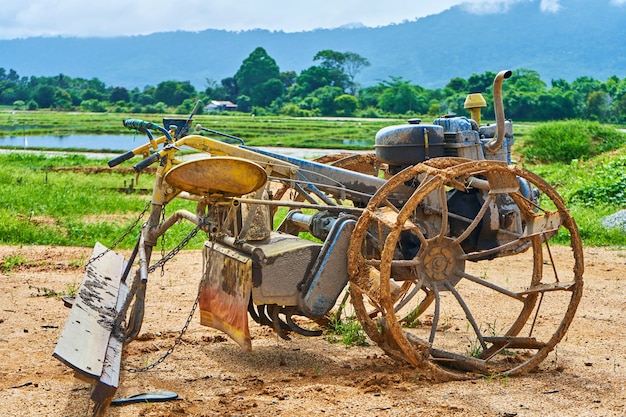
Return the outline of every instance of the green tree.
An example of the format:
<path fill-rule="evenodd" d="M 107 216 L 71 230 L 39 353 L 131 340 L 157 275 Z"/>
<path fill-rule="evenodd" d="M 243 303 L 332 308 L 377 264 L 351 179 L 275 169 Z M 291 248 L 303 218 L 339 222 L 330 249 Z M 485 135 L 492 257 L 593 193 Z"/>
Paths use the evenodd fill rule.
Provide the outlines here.
<path fill-rule="evenodd" d="M 344 93 L 341 88 L 333 86 L 325 86 L 318 89 L 312 93 L 312 96 L 317 99 L 317 106 L 322 116 L 331 116 L 336 114 L 336 104 L 335 99 Z"/>
<path fill-rule="evenodd" d="M 261 94 L 255 94 L 255 89 L 272 79 L 278 79 L 282 86 L 280 79 L 280 70 L 274 59 L 269 56 L 263 47 L 258 47 L 244 60 L 234 77 L 240 94 L 250 97 L 253 106 L 258 105 L 267 101 Z M 254 101 L 259 99 L 260 102 Z"/>
<path fill-rule="evenodd" d="M 604 122 L 608 121 L 610 119 L 611 113 L 612 100 L 608 93 L 601 91 L 594 91 L 589 94 L 587 98 L 587 115 L 589 119 Z"/>
<path fill-rule="evenodd" d="M 335 80 L 334 85 L 341 87 L 350 91 L 354 95 L 357 89 L 357 85 L 355 82 L 355 78 L 362 69 L 371 65 L 367 59 L 356 53 L 352 52 L 346 52 L 344 53 L 331 50 L 321 50 L 313 58 L 314 61 L 321 60 L 321 66 L 329 70 Z"/>
<path fill-rule="evenodd" d="M 343 94 L 338 96 L 334 99 L 334 105 L 336 113 L 341 116 L 353 116 L 358 106 L 358 100 L 355 96 L 347 94 Z"/>
<path fill-rule="evenodd" d="M 116 87 L 111 90 L 110 97 L 111 102 L 119 102 L 117 101 L 129 102 L 130 100 L 130 95 L 127 89 L 123 87 Z"/>
<path fill-rule="evenodd" d="M 156 89 L 153 96 L 155 101 L 164 103 L 168 106 L 179 106 L 184 100 L 192 97 L 196 94 L 195 89 L 190 83 L 189 81 L 182 82 L 174 81 L 163 81 L 157 85 Z"/>
<path fill-rule="evenodd" d="M 552 88 L 547 92 L 539 94 L 537 98 L 536 107 L 534 114 L 534 120 L 541 121 L 556 120 L 571 119 L 576 117 L 575 108 L 575 95 L 573 91 L 563 91 L 557 88 Z"/>
<path fill-rule="evenodd" d="M 538 94 L 533 92 L 527 92 L 509 89 L 503 96 L 503 102 L 506 116 L 516 120 L 533 120 L 535 111 L 536 111 Z"/>
<path fill-rule="evenodd" d="M 68 111 L 73 109 L 73 104 L 72 97 L 69 91 L 63 89 L 57 88 L 55 94 L 54 103 L 58 111 Z"/>
<path fill-rule="evenodd" d="M 487 71 L 482 74 L 473 74 L 468 78 L 467 83 L 467 88 L 470 93 L 479 92 L 484 93 L 492 87 L 493 83 L 496 73 L 491 71 Z"/>
<path fill-rule="evenodd" d="M 193 85 L 188 81 L 178 82 L 178 87 L 174 94 L 174 101 L 177 103 L 182 104 L 185 100 L 189 99 L 193 99 L 197 94 L 197 93 Z"/>
<path fill-rule="evenodd" d="M 37 102 L 39 108 L 50 108 L 54 103 L 56 89 L 49 85 L 40 85 L 35 91 L 33 95 L 33 99 Z"/>
<path fill-rule="evenodd" d="M 270 105 L 275 99 L 281 96 L 284 92 L 284 84 L 280 79 L 276 78 L 272 78 L 257 86 L 252 89 L 251 94 L 251 98 L 253 105 L 257 106 L 266 107 Z"/>
<path fill-rule="evenodd" d="M 587 76 L 583 76 L 578 78 L 571 83 L 572 88 L 586 100 L 589 94 L 596 91 L 601 90 L 603 86 L 601 82 L 591 77 Z"/>
<path fill-rule="evenodd" d="M 185 99 L 176 109 L 176 113 L 179 114 L 190 114 L 194 107 L 196 103 L 196 101 L 192 99 Z M 197 112 L 201 114 L 201 109 Z"/>
<path fill-rule="evenodd" d="M 13 103 L 14 101 L 19 100 L 17 92 L 15 88 L 9 87 L 3 89 L 0 94 L 0 103 L 5 104 Z"/>
<path fill-rule="evenodd" d="M 14 69 L 10 69 L 8 74 L 6 76 L 7 81 L 18 82 L 20 78 L 18 74 Z"/>
<path fill-rule="evenodd" d="M 239 89 L 236 81 L 234 77 L 228 77 L 221 80 L 221 84 L 225 92 L 223 100 L 227 100 L 236 101 L 236 99 L 239 95 Z"/>
<path fill-rule="evenodd" d="M 106 110 L 105 106 L 101 102 L 96 99 L 88 99 L 90 100 L 85 100 L 81 102 L 80 106 L 85 110 L 91 112 L 106 112 Z"/>
<path fill-rule="evenodd" d="M 363 88 L 359 91 L 358 97 L 359 103 L 359 107 L 363 109 L 370 107 L 377 107 L 379 98 L 381 94 L 382 94 L 386 87 L 381 83 L 374 86 Z"/>
<path fill-rule="evenodd" d="M 174 97 L 175 92 L 178 86 L 178 82 L 174 81 L 163 81 L 158 84 L 153 97 L 156 102 L 162 102 L 166 104 L 171 106 L 181 104 L 177 103 Z"/>
<path fill-rule="evenodd" d="M 463 93 L 467 94 L 468 92 L 468 83 L 465 79 L 458 77 L 454 77 L 456 78 L 452 78 L 445 88 L 450 90 L 454 92 L 455 93 Z"/>
<path fill-rule="evenodd" d="M 345 69 L 346 60 L 348 59 L 347 55 L 343 53 L 331 50 L 321 50 L 314 56 L 313 61 L 321 61 L 320 67 L 326 70 L 327 74 L 326 77 L 331 81 L 329 85 L 342 88 L 345 92 L 352 84 L 350 78 Z"/>
<path fill-rule="evenodd" d="M 237 110 L 241 112 L 250 112 L 252 109 L 251 98 L 245 95 L 241 95 L 236 98 L 237 104 Z"/>
<path fill-rule="evenodd" d="M 82 94 L 82 100 L 89 100 L 104 101 L 108 99 L 108 95 L 91 88 L 87 88 Z M 71 92 L 70 95 L 71 97 Z"/>
<path fill-rule="evenodd" d="M 292 96 L 302 98 L 325 86 L 334 86 L 333 75 L 329 69 L 319 66 L 312 66 L 302 71 L 296 79 L 296 83 L 291 90 Z"/>
<path fill-rule="evenodd" d="M 410 112 L 417 113 L 425 113 L 428 109 L 428 104 L 421 98 L 417 87 L 412 85 L 401 77 L 390 77 L 392 81 L 383 83 L 386 87 L 384 91 L 379 97 L 378 105 L 383 111 L 398 114 L 402 114 Z"/>
<path fill-rule="evenodd" d="M 349 81 L 349 89 L 352 95 L 356 94 L 356 92 L 358 85 L 355 81 L 356 76 L 365 68 L 371 66 L 371 63 L 364 57 L 352 52 L 347 52 L 343 54 L 345 59 L 343 67 L 344 71 L 348 77 Z"/>
<path fill-rule="evenodd" d="M 626 121 L 626 92 L 618 96 L 614 102 L 614 114 L 615 114 L 618 121 L 622 122 Z"/>
<path fill-rule="evenodd" d="M 286 89 L 290 87 L 295 84 L 297 76 L 297 73 L 294 71 L 285 71 L 280 73 L 280 78 L 284 85 L 285 89 Z"/>
<path fill-rule="evenodd" d="M 522 68 L 512 72 L 511 78 L 507 82 L 507 89 L 519 92 L 531 92 L 540 93 L 546 91 L 546 83 L 541 79 L 538 71 Z"/>

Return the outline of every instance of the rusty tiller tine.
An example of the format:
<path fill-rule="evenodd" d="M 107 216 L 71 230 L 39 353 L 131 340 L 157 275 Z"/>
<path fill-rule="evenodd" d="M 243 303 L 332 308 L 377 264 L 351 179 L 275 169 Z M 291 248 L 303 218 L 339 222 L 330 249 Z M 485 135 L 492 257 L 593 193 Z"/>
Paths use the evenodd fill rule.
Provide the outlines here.
<path fill-rule="evenodd" d="M 293 320 L 292 316 L 294 313 L 291 308 L 285 308 L 283 312 L 284 312 L 286 318 L 286 322 L 290 330 L 294 331 L 294 332 L 304 336 L 319 336 L 324 332 L 321 330 L 311 330 L 303 328 L 297 325 Z"/>
<path fill-rule="evenodd" d="M 287 340 L 291 340 L 291 338 L 285 333 L 283 329 L 287 329 L 289 328 L 286 323 L 283 322 L 279 317 L 280 307 L 277 305 L 269 305 L 268 308 L 272 322 L 273 327 L 275 331 L 282 339 Z"/>
<path fill-rule="evenodd" d="M 252 298 L 251 297 L 248 306 L 248 311 L 251 317 L 256 323 L 261 324 L 261 321 L 259 316 L 255 308 L 255 306 L 252 300 Z"/>
<path fill-rule="evenodd" d="M 273 322 L 269 319 L 265 313 L 266 305 L 259 305 L 257 308 L 258 315 L 260 324 L 269 326 L 273 326 Z"/>

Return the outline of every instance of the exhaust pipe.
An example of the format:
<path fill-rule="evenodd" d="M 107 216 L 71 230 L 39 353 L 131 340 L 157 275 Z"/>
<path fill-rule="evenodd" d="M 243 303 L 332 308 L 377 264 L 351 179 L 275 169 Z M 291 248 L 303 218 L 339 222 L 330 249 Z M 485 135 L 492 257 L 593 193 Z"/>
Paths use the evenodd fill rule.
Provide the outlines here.
<path fill-rule="evenodd" d="M 493 95 L 496 124 L 496 137 L 485 145 L 486 149 L 491 152 L 496 152 L 501 148 L 505 133 L 505 120 L 502 96 L 502 86 L 503 80 L 508 78 L 512 75 L 512 71 L 508 70 L 505 70 L 498 73 L 494 79 L 493 90 Z"/>

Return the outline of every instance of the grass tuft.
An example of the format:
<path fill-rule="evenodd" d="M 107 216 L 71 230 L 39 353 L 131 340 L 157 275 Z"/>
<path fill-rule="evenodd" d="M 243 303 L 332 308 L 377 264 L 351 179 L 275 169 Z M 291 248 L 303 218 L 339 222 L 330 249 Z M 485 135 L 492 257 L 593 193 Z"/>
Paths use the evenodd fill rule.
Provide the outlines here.
<path fill-rule="evenodd" d="M 332 343 L 341 343 L 350 346 L 369 346 L 369 343 L 364 331 L 359 321 L 354 317 L 347 317 L 349 318 L 339 319 L 335 318 L 331 319 L 326 329 L 328 336 L 325 338 Z M 341 336 L 338 338 L 334 336 Z"/>

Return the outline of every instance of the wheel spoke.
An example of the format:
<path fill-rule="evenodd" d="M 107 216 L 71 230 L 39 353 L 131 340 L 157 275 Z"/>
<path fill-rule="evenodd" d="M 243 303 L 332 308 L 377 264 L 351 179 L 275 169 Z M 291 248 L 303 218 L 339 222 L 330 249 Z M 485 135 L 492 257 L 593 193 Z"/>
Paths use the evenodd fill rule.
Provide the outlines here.
<path fill-rule="evenodd" d="M 413 225 L 409 230 L 415 234 L 418 238 L 419 239 L 421 244 L 424 245 L 426 244 L 426 239 L 424 235 L 418 226 Z"/>
<path fill-rule="evenodd" d="M 442 210 L 441 217 L 441 229 L 440 233 L 437 237 L 438 241 L 444 238 L 447 232 L 448 226 L 448 207 L 445 189 L 445 187 L 442 186 L 438 187 Z"/>
<path fill-rule="evenodd" d="M 422 265 L 421 261 L 419 259 L 399 260 L 391 260 L 391 267 L 418 267 Z M 382 264 L 382 261 L 378 259 L 367 259 L 365 261 L 366 265 L 378 267 Z"/>
<path fill-rule="evenodd" d="M 441 302 L 440 295 L 438 290 L 435 286 L 432 291 L 434 296 L 435 302 L 433 321 L 429 338 L 429 343 L 432 345 L 434 342 L 435 336 L 437 329 L 440 313 L 440 306 Z"/>
<path fill-rule="evenodd" d="M 553 283 L 545 284 L 541 284 L 535 285 L 527 289 L 528 290 L 520 291 L 518 294 L 522 295 L 544 293 L 546 292 L 557 291 L 574 291 L 576 284 L 576 282 L 555 282 Z"/>
<path fill-rule="evenodd" d="M 454 242 L 459 244 L 467 238 L 475 229 L 483 218 L 487 210 L 495 198 L 495 194 L 489 194 L 488 198 L 486 198 L 480 210 L 476 215 L 472 222 L 468 225 L 465 231 L 454 240 Z"/>
<path fill-rule="evenodd" d="M 415 284 L 411 290 L 411 291 L 406 294 L 405 295 L 394 307 L 394 311 L 397 313 L 398 312 L 408 304 L 417 294 L 420 290 L 421 284 Z"/>
<path fill-rule="evenodd" d="M 489 281 L 480 278 L 465 272 L 462 272 L 461 276 L 475 283 L 493 290 L 510 297 L 521 301 L 525 301 L 525 297 L 520 293 L 516 293 L 501 287 Z"/>
<path fill-rule="evenodd" d="M 463 310 L 465 314 L 467 319 L 470 323 L 483 349 L 483 350 L 487 349 L 484 339 L 479 327 L 474 318 L 469 308 L 460 294 L 455 287 L 446 283 L 446 287 L 450 290 Z"/>
<path fill-rule="evenodd" d="M 491 258 L 497 256 L 501 257 L 504 256 L 516 255 L 527 249 L 530 244 L 529 240 L 533 237 L 523 237 L 490 249 L 465 254 L 459 259 L 470 261 L 477 261 Z"/>

